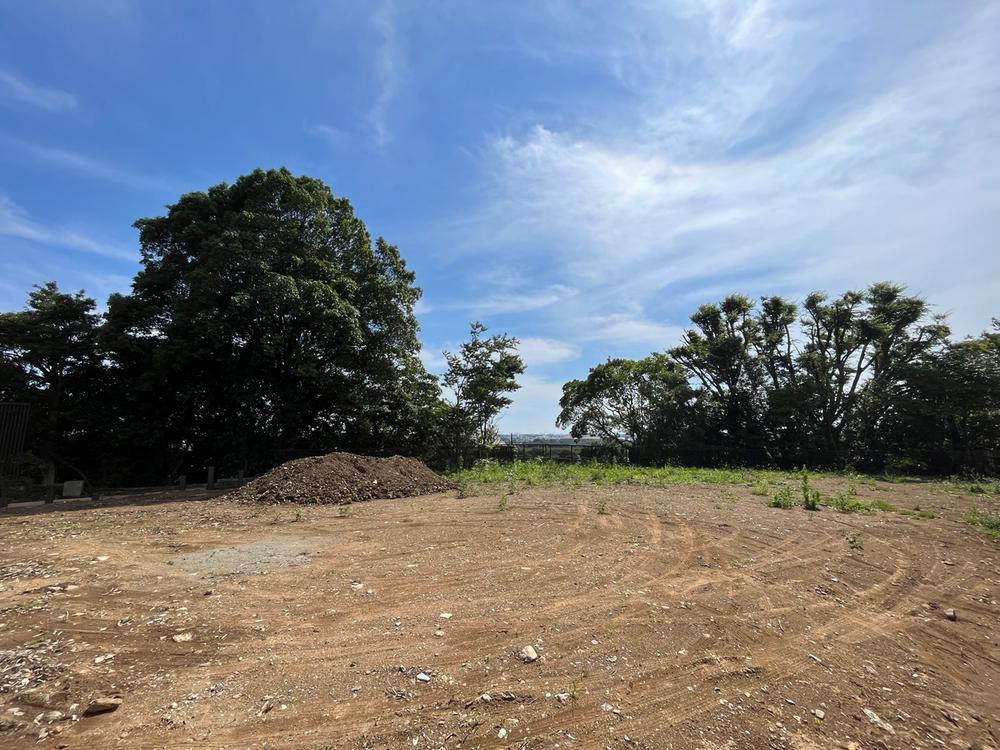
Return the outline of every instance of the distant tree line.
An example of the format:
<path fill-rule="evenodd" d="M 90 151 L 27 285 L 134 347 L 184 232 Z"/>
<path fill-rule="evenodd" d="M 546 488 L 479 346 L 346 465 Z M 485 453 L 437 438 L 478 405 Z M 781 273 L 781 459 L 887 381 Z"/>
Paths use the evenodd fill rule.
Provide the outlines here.
<path fill-rule="evenodd" d="M 445 352 L 447 371 L 440 381 L 422 365 L 414 307 L 421 293 L 395 245 L 371 236 L 346 199 L 336 197 L 322 181 L 281 170 L 258 171 L 204 191 L 185 194 L 161 216 L 137 220 L 142 264 L 128 293 L 111 295 L 103 312 L 83 292 L 67 293 L 51 283 L 34 288 L 23 311 L 0 314 L 0 402 L 28 403 L 31 410 L 26 450 L 20 459 L 25 474 L 41 481 L 82 477 L 95 487 L 159 483 L 216 466 L 221 474 L 256 474 L 290 458 L 334 450 L 417 456 L 440 468 L 489 454 L 496 437 L 496 422 L 525 368 L 514 338 L 472 322 L 468 339 L 454 352 Z M 817 291 L 799 306 L 777 296 L 755 302 L 737 294 L 697 309 L 680 345 L 639 360 L 610 359 L 564 385 L 557 425 L 576 436 L 596 435 L 640 463 L 657 464 L 854 467 L 871 470 L 995 473 L 1000 434 L 1000 323 L 977 338 L 951 342 L 945 321 L 898 285 L 882 283 L 831 299 Z"/>
<path fill-rule="evenodd" d="M 27 473 L 50 479 L 83 477 L 94 485 L 159 483 L 182 474 L 199 475 L 209 464 L 231 474 L 255 474 L 289 458 L 343 449 L 373 455 L 410 454 L 444 465 L 464 453 L 467 446 L 490 441 L 496 417 L 525 367 L 516 353 L 517 340 L 504 335 L 488 337 L 484 325 L 473 323 L 470 339 L 457 354 L 448 354 L 447 395 L 419 359 L 418 325 L 413 310 L 421 293 L 395 245 L 371 236 L 346 199 L 335 197 L 324 183 L 283 170 L 258 171 L 204 192 L 186 193 L 161 216 L 137 220 L 142 264 L 128 294 L 112 294 L 102 314 L 84 293 L 65 293 L 52 282 L 31 291 L 25 310 L 0 315 L 0 400 L 29 403 L 32 417 L 23 463 Z"/>
<path fill-rule="evenodd" d="M 633 461 L 654 464 L 673 462 L 698 465 L 812 466 L 880 471 L 996 473 L 1000 447 L 1000 321 L 977 338 L 951 342 L 943 317 L 932 315 L 927 302 L 890 283 L 877 283 L 862 291 L 850 291 L 832 299 L 822 292 L 811 293 L 800 306 L 775 295 L 755 302 L 742 295 L 730 295 L 718 303 L 703 305 L 695 312 L 679 346 L 639 360 L 611 359 L 591 369 L 587 377 L 564 384 L 557 424 L 575 435 L 598 435 L 625 448 Z"/>

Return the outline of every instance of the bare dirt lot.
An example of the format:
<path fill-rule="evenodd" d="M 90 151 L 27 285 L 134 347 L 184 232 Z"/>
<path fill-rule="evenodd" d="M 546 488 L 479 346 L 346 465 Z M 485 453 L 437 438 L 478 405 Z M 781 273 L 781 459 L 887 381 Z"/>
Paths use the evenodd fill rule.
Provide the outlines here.
<path fill-rule="evenodd" d="M 771 508 L 745 487 L 569 486 L 523 489 L 502 503 L 498 495 L 458 498 L 456 492 L 348 506 L 253 507 L 207 498 L 168 502 L 166 497 L 0 512 L 0 746 L 6 748 L 751 748 L 996 748 L 1000 740 L 1000 545 L 960 518 L 976 500 L 927 484 L 876 484 L 861 494 L 935 512 L 936 518 Z M 83 716 L 95 697 L 118 709 Z"/>

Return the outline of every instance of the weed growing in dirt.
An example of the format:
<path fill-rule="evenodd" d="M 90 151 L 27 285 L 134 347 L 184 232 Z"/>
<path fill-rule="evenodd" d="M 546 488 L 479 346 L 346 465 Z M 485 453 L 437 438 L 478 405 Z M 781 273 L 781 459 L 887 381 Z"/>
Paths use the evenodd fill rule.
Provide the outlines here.
<path fill-rule="evenodd" d="M 801 487 L 803 500 L 802 504 L 805 510 L 812 511 L 818 511 L 820 508 L 821 497 L 819 492 L 810 488 L 808 471 L 804 465 L 801 471 Z"/>
<path fill-rule="evenodd" d="M 971 494 L 977 495 L 996 496 L 1000 495 L 1000 480 L 980 480 L 978 481 L 959 483 L 959 488 Z"/>
<path fill-rule="evenodd" d="M 844 493 L 840 493 L 829 499 L 828 505 L 832 507 L 837 511 L 843 513 L 851 513 L 860 512 L 869 513 L 872 509 L 868 504 L 862 501 L 858 500 L 854 497 Z"/>
<path fill-rule="evenodd" d="M 349 517 L 352 513 L 352 505 L 348 502 L 347 504 L 341 505 L 337 513 L 337 516 L 343 518 Z"/>
<path fill-rule="evenodd" d="M 774 494 L 768 503 L 768 507 L 787 509 L 794 507 L 796 503 L 794 499 L 790 488 L 784 485 Z"/>
<path fill-rule="evenodd" d="M 1000 541 L 1000 511 L 994 511 L 974 510 L 969 512 L 965 515 L 963 520 L 967 523 L 980 527 L 995 540 Z"/>
<path fill-rule="evenodd" d="M 506 510 L 508 505 L 508 496 L 504 494 L 499 500 L 496 508 L 498 512 L 502 512 Z"/>
<path fill-rule="evenodd" d="M 597 503 L 597 510 L 598 514 L 605 515 L 609 513 L 608 502 L 606 498 L 600 498 Z"/>
<path fill-rule="evenodd" d="M 876 499 L 869 502 L 869 507 L 874 510 L 878 510 L 886 512 L 898 512 L 898 507 L 886 501 L 880 499 Z"/>
<path fill-rule="evenodd" d="M 570 698 L 575 700 L 579 696 L 580 684 L 578 679 L 574 678 L 565 692 Z"/>
<path fill-rule="evenodd" d="M 765 479 L 757 482 L 755 486 L 750 490 L 751 494 L 761 496 L 766 496 L 770 495 L 770 491 L 769 482 Z"/>
<path fill-rule="evenodd" d="M 848 544 L 851 549 L 856 549 L 860 550 L 864 548 L 864 544 L 861 532 L 859 531 L 854 531 L 847 535 L 846 539 Z"/>

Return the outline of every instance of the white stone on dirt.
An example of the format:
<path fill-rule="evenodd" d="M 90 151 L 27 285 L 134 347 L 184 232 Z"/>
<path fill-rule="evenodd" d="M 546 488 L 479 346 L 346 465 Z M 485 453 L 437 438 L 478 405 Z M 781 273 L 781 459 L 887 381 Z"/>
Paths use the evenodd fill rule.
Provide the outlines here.
<path fill-rule="evenodd" d="M 430 682 L 432 678 L 424 672 L 419 672 L 416 677 L 417 681 L 424 682 Z"/>
<path fill-rule="evenodd" d="M 955 610 L 951 608 L 944 610 L 944 614 L 946 618 L 952 621 L 957 621 L 957 614 Z"/>
<path fill-rule="evenodd" d="M 173 641 L 178 643 L 191 641 L 194 635 L 190 632 L 183 632 L 185 633 L 176 634 L 171 637 Z"/>
<path fill-rule="evenodd" d="M 535 661 L 539 658 L 536 650 L 533 646 L 529 645 L 522 648 L 519 653 L 519 657 L 526 663 L 530 663 Z"/>
<path fill-rule="evenodd" d="M 882 719 L 873 711 L 867 708 L 862 710 L 871 723 L 890 734 L 895 735 L 895 731 L 891 725 Z"/>

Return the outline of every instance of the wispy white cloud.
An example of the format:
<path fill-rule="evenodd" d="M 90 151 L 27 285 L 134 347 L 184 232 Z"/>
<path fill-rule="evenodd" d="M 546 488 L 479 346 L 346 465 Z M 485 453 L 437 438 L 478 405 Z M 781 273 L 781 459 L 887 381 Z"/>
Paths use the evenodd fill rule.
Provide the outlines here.
<path fill-rule="evenodd" d="M 403 74 L 402 63 L 397 36 L 397 11 L 393 0 L 381 0 L 372 15 L 372 24 L 380 39 L 374 58 L 377 93 L 375 101 L 368 113 L 368 122 L 372 129 L 375 143 L 380 149 L 391 140 L 392 134 L 389 125 L 390 106 L 400 91 Z"/>
<path fill-rule="evenodd" d="M 324 124 L 313 124 L 306 126 L 305 130 L 308 134 L 321 139 L 334 146 L 340 146 L 349 140 L 351 136 L 348 132 L 332 126 Z"/>
<path fill-rule="evenodd" d="M 577 131 L 540 124 L 524 133 L 493 138 L 485 155 L 484 200 L 477 213 L 458 227 L 466 239 L 461 251 L 489 250 L 489 257 L 522 266 L 546 260 L 534 294 L 545 296 L 545 279 L 562 278 L 577 291 L 566 311 L 595 324 L 580 326 L 579 338 L 670 344 L 681 321 L 656 322 L 655 307 L 695 285 L 706 287 L 744 275 L 752 292 L 801 292 L 817 286 L 837 291 L 884 278 L 899 280 L 945 306 L 959 306 L 985 326 L 1000 291 L 1000 256 L 992 246 L 1000 202 L 1000 45 L 1000 5 L 972 6 L 964 18 L 928 19 L 921 37 L 871 61 L 870 75 L 854 79 L 830 70 L 849 64 L 859 27 L 850 16 L 813 18 L 766 2 L 683 4 L 686 22 L 704 27 L 698 55 L 685 60 L 667 59 L 671 46 L 655 43 L 670 33 L 670 14 L 643 7 L 629 16 L 631 32 L 641 28 L 650 42 L 630 48 L 627 35 L 611 41 L 605 58 L 618 61 L 636 95 L 632 109 Z M 666 91 L 660 81 L 673 81 L 682 64 L 697 65 L 705 80 Z M 827 88 L 830 102 L 809 93 Z"/>
<path fill-rule="evenodd" d="M 480 299 L 457 304 L 468 311 L 473 315 L 484 316 L 506 313 L 527 312 L 560 304 L 573 297 L 578 292 L 575 288 L 560 284 L 551 284 L 543 287 L 532 289 L 521 289 L 492 292 Z"/>
<path fill-rule="evenodd" d="M 31 219 L 26 212 L 7 197 L 0 195 L 0 234 L 46 245 L 127 261 L 138 261 L 138 252 L 125 249 L 108 242 L 98 240 L 78 231 L 66 228 L 45 226 Z"/>
<path fill-rule="evenodd" d="M 172 189 L 168 183 L 150 175 L 116 166 L 77 152 L 59 148 L 39 145 L 10 136 L 0 134 L 0 144 L 5 144 L 10 153 L 44 164 L 82 174 L 91 178 L 136 189 L 167 191 Z"/>
<path fill-rule="evenodd" d="M 681 327 L 668 325 L 626 313 L 613 313 L 586 317 L 578 320 L 580 339 L 586 341 L 593 341 L 619 348 L 637 346 L 646 347 L 650 350 L 662 350 L 679 343 L 683 331 Z"/>
<path fill-rule="evenodd" d="M 0 69 L 0 99 L 5 99 L 25 104 L 51 112 L 60 112 L 75 109 L 78 104 L 78 97 L 74 94 L 61 90 L 40 85 L 26 79 L 6 69 Z"/>
<path fill-rule="evenodd" d="M 519 337 L 518 353 L 528 369 L 563 362 L 574 359 L 580 355 L 580 347 L 570 342 L 551 338 L 531 337 Z"/>

